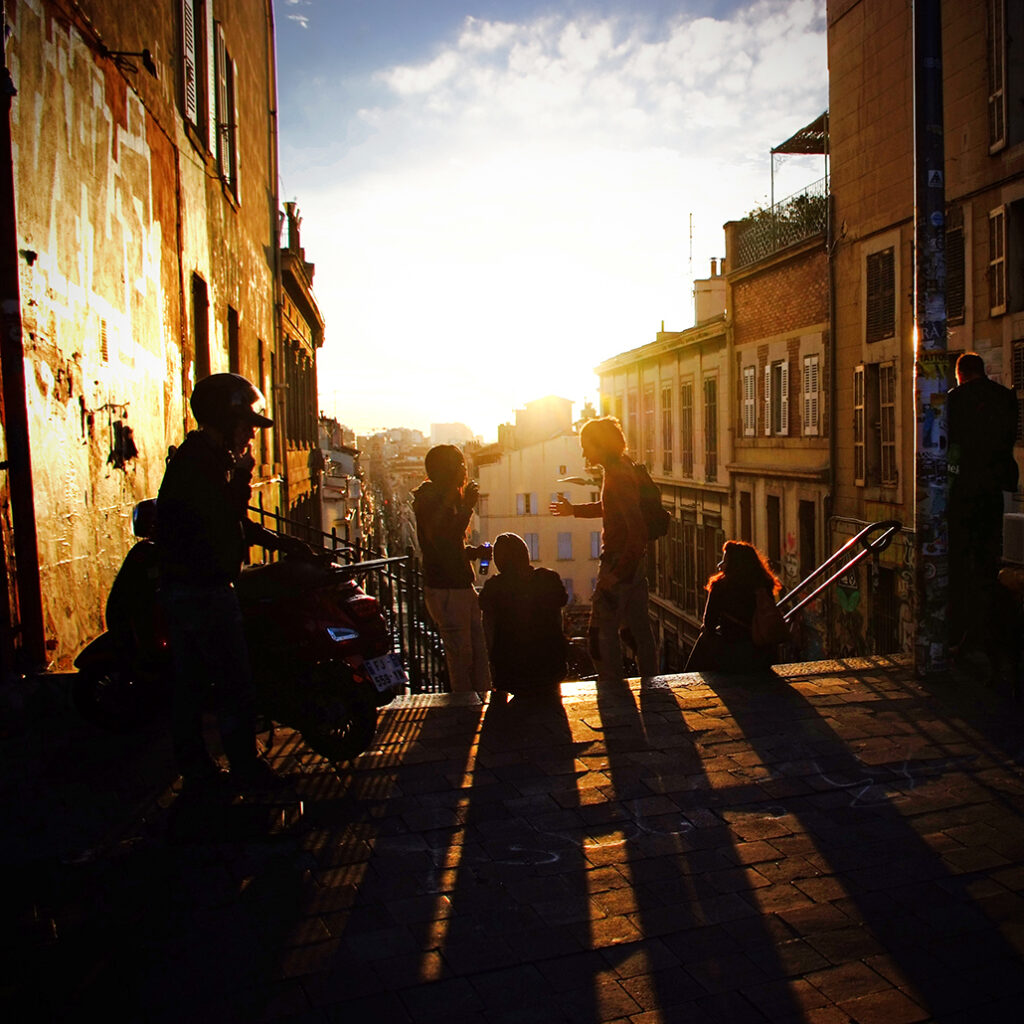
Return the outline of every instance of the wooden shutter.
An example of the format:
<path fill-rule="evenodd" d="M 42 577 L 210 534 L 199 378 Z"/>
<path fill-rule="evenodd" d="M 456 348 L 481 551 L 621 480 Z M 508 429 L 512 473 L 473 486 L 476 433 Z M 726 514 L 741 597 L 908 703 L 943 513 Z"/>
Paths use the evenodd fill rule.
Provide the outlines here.
<path fill-rule="evenodd" d="M 198 124 L 198 64 L 196 56 L 196 38 L 194 18 L 193 0 L 182 0 L 184 92 L 184 109 L 185 117 L 194 124 Z"/>

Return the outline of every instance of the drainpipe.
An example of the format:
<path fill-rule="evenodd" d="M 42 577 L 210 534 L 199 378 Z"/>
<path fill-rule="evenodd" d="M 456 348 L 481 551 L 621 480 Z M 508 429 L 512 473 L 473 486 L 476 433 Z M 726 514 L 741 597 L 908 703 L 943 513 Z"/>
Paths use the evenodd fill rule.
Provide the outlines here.
<path fill-rule="evenodd" d="M 945 515 L 948 497 L 946 395 L 952 383 L 951 360 L 947 352 L 944 160 L 941 19 L 940 0 L 913 0 L 914 53 L 915 199 L 914 231 L 915 235 L 915 410 L 916 432 L 915 461 L 915 671 L 926 680 L 943 676 L 947 669 L 948 540 Z"/>
<path fill-rule="evenodd" d="M 11 526 L 0 543 L 13 542 L 4 570 L 4 612 L 2 648 L 4 673 L 45 668 L 46 661 L 26 392 L 19 275 L 13 159 L 10 118 L 13 97 L 17 92 L 6 63 L 6 41 L 0 59 L 0 373 L 2 377 L 2 427 L 6 449 L 6 469 L 10 504 Z M 12 560 L 15 567 L 13 593 L 6 575 Z M 2 8 L 2 28 L 7 27 L 6 8 Z M 16 599 L 16 608 L 10 608 L 8 595 Z"/>

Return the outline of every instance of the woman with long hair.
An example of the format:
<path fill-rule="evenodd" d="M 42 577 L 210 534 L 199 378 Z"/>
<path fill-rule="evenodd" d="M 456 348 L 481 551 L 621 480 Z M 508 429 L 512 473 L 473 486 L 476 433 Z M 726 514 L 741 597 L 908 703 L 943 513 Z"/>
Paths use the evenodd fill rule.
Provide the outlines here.
<path fill-rule="evenodd" d="M 687 671 L 714 670 L 729 672 L 754 671 L 767 668 L 776 660 L 778 645 L 755 645 L 750 634 L 757 605 L 758 590 L 765 590 L 773 599 L 781 588 L 781 583 L 758 550 L 749 543 L 731 540 L 723 545 L 723 556 L 716 573 L 709 578 L 705 588 L 708 593 L 701 633 L 687 663 Z"/>

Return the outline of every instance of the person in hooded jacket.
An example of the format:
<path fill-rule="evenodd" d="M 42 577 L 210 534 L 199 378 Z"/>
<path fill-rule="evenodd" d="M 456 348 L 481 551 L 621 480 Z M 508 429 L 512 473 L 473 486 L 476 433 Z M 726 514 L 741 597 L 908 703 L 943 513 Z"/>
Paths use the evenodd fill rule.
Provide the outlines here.
<path fill-rule="evenodd" d="M 486 582 L 479 596 L 490 657 L 492 675 L 496 689 L 517 695 L 542 698 L 559 696 L 559 683 L 567 676 L 566 643 L 562 627 L 561 610 L 567 603 L 568 595 L 560 576 L 552 570 L 531 565 L 529 550 L 524 540 L 515 533 L 504 533 L 496 538 L 493 548 L 493 559 L 499 574 Z"/>
<path fill-rule="evenodd" d="M 431 448 L 424 459 L 427 478 L 414 492 L 413 506 L 423 566 L 425 604 L 442 637 L 451 692 L 475 691 L 481 696 L 491 689 L 491 680 L 479 601 L 473 584 L 476 575 L 471 562 L 482 554 L 481 548 L 465 545 L 466 535 L 478 495 L 477 484 L 467 481 L 466 465 L 461 451 L 453 445 L 443 444 Z"/>

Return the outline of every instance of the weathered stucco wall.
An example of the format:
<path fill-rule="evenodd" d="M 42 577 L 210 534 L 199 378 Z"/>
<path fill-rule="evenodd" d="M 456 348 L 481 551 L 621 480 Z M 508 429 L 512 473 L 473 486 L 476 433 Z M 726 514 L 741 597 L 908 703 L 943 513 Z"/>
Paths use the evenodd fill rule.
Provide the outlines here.
<path fill-rule="evenodd" d="M 269 30 L 264 4 L 214 5 L 239 68 L 238 96 L 241 200 L 237 202 L 217 175 L 213 157 L 185 127 L 180 111 L 180 3 L 171 0 L 142 7 L 130 2 L 82 2 L 71 12 L 33 0 L 8 7 L 14 30 L 7 51 L 16 88 L 12 125 L 28 409 L 45 633 L 52 668 L 67 668 L 80 648 L 102 630 L 106 592 L 131 542 L 132 505 L 158 491 L 168 445 L 179 443 L 187 426 L 186 401 L 194 382 L 191 274 L 197 273 L 208 283 L 211 370 L 228 370 L 227 319 L 229 305 L 239 314 L 239 371 L 256 377 L 258 339 L 268 359 L 274 348 L 274 207 L 268 80 Z M 160 77 L 120 68 L 100 51 L 151 48 Z"/>

